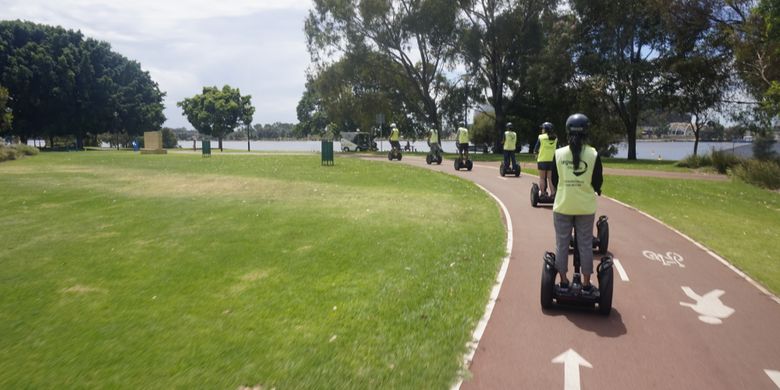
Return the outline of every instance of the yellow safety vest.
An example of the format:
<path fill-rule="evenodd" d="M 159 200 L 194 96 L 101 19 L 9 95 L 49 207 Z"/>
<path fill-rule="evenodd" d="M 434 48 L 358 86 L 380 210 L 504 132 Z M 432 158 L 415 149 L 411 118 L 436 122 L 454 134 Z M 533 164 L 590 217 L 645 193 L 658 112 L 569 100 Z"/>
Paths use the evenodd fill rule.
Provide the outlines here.
<path fill-rule="evenodd" d="M 574 170 L 573 155 L 568 145 L 555 151 L 556 166 L 559 178 L 556 195 L 552 211 L 566 215 L 582 215 L 595 214 L 596 208 L 596 195 L 591 183 L 594 168 L 597 157 L 597 151 L 592 147 L 583 144 L 579 169 Z"/>
<path fill-rule="evenodd" d="M 469 142 L 468 129 L 462 127 L 458 129 L 458 142 L 462 144 L 468 144 Z"/>
<path fill-rule="evenodd" d="M 548 134 L 541 134 L 538 138 L 540 146 L 539 151 L 537 158 L 537 162 L 552 162 L 555 155 L 556 147 L 557 140 L 550 140 Z"/>
<path fill-rule="evenodd" d="M 390 140 L 393 141 L 398 141 L 399 139 L 399 131 L 397 128 L 393 128 L 391 131 Z"/>
<path fill-rule="evenodd" d="M 505 140 L 504 141 L 503 149 L 506 151 L 513 151 L 516 149 L 516 145 L 517 137 L 515 132 L 510 130 L 506 130 L 504 136 Z"/>
<path fill-rule="evenodd" d="M 429 142 L 432 143 L 438 143 L 438 135 L 435 129 L 431 129 L 433 130 L 430 130 L 430 135 Z"/>

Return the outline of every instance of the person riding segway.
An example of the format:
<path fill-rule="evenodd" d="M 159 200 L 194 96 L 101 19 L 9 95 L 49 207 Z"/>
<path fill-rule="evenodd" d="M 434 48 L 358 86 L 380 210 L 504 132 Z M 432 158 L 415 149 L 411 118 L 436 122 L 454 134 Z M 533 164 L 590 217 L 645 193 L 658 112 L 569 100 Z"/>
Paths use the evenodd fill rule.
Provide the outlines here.
<path fill-rule="evenodd" d="M 500 166 L 500 175 L 504 176 L 507 174 L 514 174 L 516 177 L 520 175 L 520 167 L 517 163 L 515 155 L 517 143 L 517 136 L 514 130 L 513 124 L 510 121 L 506 126 L 506 130 L 503 136 L 503 160 Z"/>
<path fill-rule="evenodd" d="M 573 114 L 568 118 L 566 123 L 569 145 L 555 150 L 552 177 L 553 184 L 558 188 L 553 208 L 553 220 L 556 238 L 556 253 L 547 252 L 544 257 L 542 279 L 541 304 L 543 308 L 551 308 L 554 297 L 558 302 L 567 301 L 598 305 L 601 314 L 609 314 L 612 306 L 612 263 L 610 257 L 602 257 L 598 270 L 599 289 L 592 285 L 590 280 L 593 270 L 592 233 L 595 218 L 596 204 L 596 194 L 600 195 L 603 181 L 601 160 L 595 149 L 585 143 L 589 122 L 588 118 L 582 114 Z M 571 283 L 567 276 L 569 244 L 573 229 L 575 240 L 575 271 Z M 560 284 L 554 285 L 556 273 L 560 278 Z"/>
<path fill-rule="evenodd" d="M 553 204 L 555 197 L 555 187 L 552 183 L 552 168 L 555 151 L 558 144 L 556 135 L 550 122 L 544 122 L 540 127 L 542 134 L 539 135 L 534 151 L 537 157 L 537 166 L 539 173 L 539 184 L 533 183 L 530 195 L 532 207 L 536 207 L 540 203 Z M 550 190 L 549 196 L 547 192 L 548 187 Z"/>
<path fill-rule="evenodd" d="M 402 158 L 400 142 L 399 143 L 400 136 L 400 132 L 397 127 L 395 123 L 391 123 L 390 128 L 391 126 L 391 131 L 389 141 L 391 145 L 391 149 L 388 153 L 388 159 L 392 161 L 394 159 L 401 160 Z"/>
<path fill-rule="evenodd" d="M 431 128 L 428 132 L 427 142 L 430 150 L 426 157 L 426 163 L 429 165 L 434 162 L 437 164 L 441 164 L 442 160 L 441 150 L 437 129 Z"/>
<path fill-rule="evenodd" d="M 459 155 L 454 164 L 454 168 L 459 171 L 461 168 L 465 168 L 469 171 L 471 171 L 473 166 L 472 162 L 469 158 L 469 135 L 468 130 L 464 127 L 459 127 L 457 130 L 457 146 Z"/>

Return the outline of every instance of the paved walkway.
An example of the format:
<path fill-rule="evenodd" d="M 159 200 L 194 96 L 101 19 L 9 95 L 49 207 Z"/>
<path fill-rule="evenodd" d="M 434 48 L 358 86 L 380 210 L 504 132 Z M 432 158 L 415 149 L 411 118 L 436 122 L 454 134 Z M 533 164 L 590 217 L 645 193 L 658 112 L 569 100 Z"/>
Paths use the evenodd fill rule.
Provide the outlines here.
<path fill-rule="evenodd" d="M 610 226 L 610 252 L 620 266 L 616 268 L 612 315 L 605 317 L 585 309 L 563 308 L 543 311 L 540 306 L 540 282 L 543 252 L 554 247 L 551 208 L 532 208 L 529 199 L 530 186 L 538 179 L 530 175 L 500 178 L 497 163 L 476 163 L 473 171 L 455 171 L 450 160 L 439 166 L 427 166 L 421 158 L 404 157 L 403 163 L 429 168 L 471 180 L 487 189 L 505 204 L 513 222 L 513 242 L 508 269 L 496 303 L 461 388 L 474 389 L 780 389 L 780 300 L 763 292 L 706 250 L 655 220 L 629 207 L 603 197 L 598 200 L 598 214 L 608 214 Z"/>

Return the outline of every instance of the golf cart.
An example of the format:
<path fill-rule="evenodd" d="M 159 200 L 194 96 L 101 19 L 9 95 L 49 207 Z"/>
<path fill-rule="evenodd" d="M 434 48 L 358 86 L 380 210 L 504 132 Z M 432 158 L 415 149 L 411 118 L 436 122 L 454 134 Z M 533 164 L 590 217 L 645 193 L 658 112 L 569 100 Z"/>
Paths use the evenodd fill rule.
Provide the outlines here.
<path fill-rule="evenodd" d="M 340 141 L 343 152 L 358 151 L 372 151 L 377 150 L 377 144 L 369 133 L 363 132 L 341 132 L 341 139 Z"/>

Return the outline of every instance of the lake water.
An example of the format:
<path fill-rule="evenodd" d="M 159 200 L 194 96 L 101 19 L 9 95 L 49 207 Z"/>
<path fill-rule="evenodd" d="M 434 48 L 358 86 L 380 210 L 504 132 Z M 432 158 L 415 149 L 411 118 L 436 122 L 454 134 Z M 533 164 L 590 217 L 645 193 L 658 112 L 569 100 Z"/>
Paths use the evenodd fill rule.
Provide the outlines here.
<path fill-rule="evenodd" d="M 670 160 L 679 160 L 692 154 L 694 142 L 690 141 L 637 141 L 637 159 Z M 298 141 L 250 141 L 251 151 L 292 152 L 320 152 L 321 141 L 310 141 L 300 140 Z M 709 153 L 713 150 L 731 150 L 752 144 L 743 142 L 705 142 L 701 141 L 698 150 L 700 155 Z M 223 141 L 223 149 L 247 151 L 246 141 Z M 409 142 L 411 148 L 420 152 L 427 152 L 429 148 L 425 141 Z M 443 141 L 442 146 L 445 152 L 452 153 L 458 152 L 454 141 Z M 618 152 L 615 157 L 626 158 L 628 150 L 626 143 L 617 144 Z M 179 146 L 183 149 L 193 149 L 193 141 L 178 141 Z M 381 151 L 389 151 L 389 143 L 385 141 L 378 141 L 378 146 Z M 29 140 L 28 144 L 42 147 L 46 145 L 44 140 Z M 341 151 L 341 145 L 339 141 L 334 141 L 334 150 Z M 217 149 L 218 141 L 211 141 L 211 149 Z M 195 147 L 200 149 L 202 145 L 200 141 L 195 141 Z M 528 152 L 527 144 L 520 152 Z M 406 142 L 402 140 L 401 145 L 405 146 Z"/>
<path fill-rule="evenodd" d="M 656 142 L 645 142 L 639 141 L 636 146 L 637 150 L 637 158 L 644 159 L 679 160 L 693 153 L 694 142 L 690 141 L 684 141 L 672 142 L 668 141 Z M 320 152 L 321 141 L 250 141 L 251 151 L 298 152 Z M 703 155 L 713 150 L 729 150 L 746 144 L 747 143 L 717 142 L 699 142 L 698 152 Z M 247 150 L 247 141 L 223 141 L 223 148 L 233 150 Z M 427 152 L 429 149 L 425 141 L 410 142 L 410 146 L 417 151 Z M 445 141 L 441 144 L 445 152 L 453 153 L 457 151 L 454 141 Z M 627 143 L 618 144 L 617 158 L 626 158 L 628 151 Z M 179 145 L 184 149 L 192 149 L 193 141 L 179 141 Z M 378 144 L 380 150 L 385 151 L 389 150 L 389 143 L 381 140 Z M 334 150 L 341 151 L 341 146 L 340 142 L 334 141 Z M 218 145 L 217 141 L 211 141 L 211 149 L 216 149 Z M 201 142 L 196 140 L 196 147 L 201 148 Z M 528 152 L 527 144 L 521 152 Z M 406 146 L 403 140 L 400 145 Z"/>

